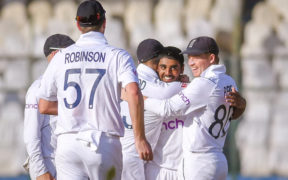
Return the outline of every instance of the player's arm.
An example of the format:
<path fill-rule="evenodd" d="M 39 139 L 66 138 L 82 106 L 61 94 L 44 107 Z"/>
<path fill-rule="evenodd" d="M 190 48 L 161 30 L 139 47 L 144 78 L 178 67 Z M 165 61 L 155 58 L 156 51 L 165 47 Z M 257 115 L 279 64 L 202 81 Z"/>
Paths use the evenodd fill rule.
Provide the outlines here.
<path fill-rule="evenodd" d="M 146 140 L 144 128 L 144 106 L 142 94 L 139 88 L 137 83 L 133 82 L 128 84 L 125 87 L 126 95 L 126 99 L 128 103 L 129 107 L 130 116 L 132 120 L 133 132 L 134 130 L 135 144 L 136 148 L 141 159 L 146 160 L 152 160 L 153 158 L 152 150 L 147 140 Z"/>
<path fill-rule="evenodd" d="M 59 61 L 52 60 L 49 64 L 43 75 L 41 82 L 41 84 L 39 90 L 38 89 L 37 94 L 39 101 L 39 110 L 41 114 L 58 115 L 58 109 L 57 94 L 56 77 L 60 76 L 56 74 L 60 73 L 59 72 L 58 69 L 59 65 L 57 64 Z M 54 57 L 54 60 L 59 54 L 58 52 Z"/>
<path fill-rule="evenodd" d="M 39 103 L 39 112 L 42 114 L 57 115 L 58 115 L 58 102 L 56 101 L 50 101 L 40 98 Z"/>
<path fill-rule="evenodd" d="M 48 172 L 45 173 L 37 177 L 36 180 L 55 180 L 55 178 Z"/>
<path fill-rule="evenodd" d="M 145 101 L 145 110 L 151 111 L 152 112 L 160 116 L 182 116 L 187 115 L 196 110 L 205 107 L 207 104 L 210 91 L 209 90 L 215 85 L 206 79 L 195 78 L 184 90 L 180 91 L 180 92 L 169 99 L 162 100 L 151 98 L 147 98 Z M 205 91 L 202 90 L 205 89 Z"/>
<path fill-rule="evenodd" d="M 26 147 L 27 152 L 29 156 L 29 161 L 30 171 L 33 171 L 36 176 L 39 176 L 47 172 L 48 172 L 48 170 L 44 162 L 44 158 L 42 154 L 41 141 L 41 129 L 43 125 L 44 120 L 44 116 L 39 113 L 38 109 L 37 98 L 36 98 L 34 93 L 27 93 L 26 98 L 26 102 L 24 114 L 24 140 Z"/>
<path fill-rule="evenodd" d="M 234 87 L 232 87 L 232 91 L 226 94 L 228 95 L 225 96 L 226 102 L 230 103 L 231 104 L 229 105 L 234 107 L 233 115 L 232 113 L 232 119 L 236 119 L 240 117 L 244 112 L 246 107 L 246 102 L 245 98 L 242 97 L 239 92 L 236 91 Z"/>

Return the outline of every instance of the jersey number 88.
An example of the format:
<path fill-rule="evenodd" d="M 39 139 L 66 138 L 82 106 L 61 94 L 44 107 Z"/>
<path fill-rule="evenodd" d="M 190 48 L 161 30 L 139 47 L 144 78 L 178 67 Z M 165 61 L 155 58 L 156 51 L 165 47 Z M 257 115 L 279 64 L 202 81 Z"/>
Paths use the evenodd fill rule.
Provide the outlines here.
<path fill-rule="evenodd" d="M 234 107 L 230 106 L 229 105 L 228 114 L 226 108 L 224 104 L 221 104 L 216 110 L 214 115 L 215 121 L 210 125 L 209 130 L 210 135 L 214 137 L 216 140 L 219 137 L 221 132 L 222 132 L 222 136 L 221 137 L 225 136 L 227 132 L 227 130 L 226 126 L 228 121 L 231 121 L 231 118 L 233 111 L 230 110 Z M 219 128 L 216 129 L 219 129 L 218 133 L 215 134 L 215 129 L 214 131 L 212 130 L 216 128 L 215 127 L 215 126 Z"/>

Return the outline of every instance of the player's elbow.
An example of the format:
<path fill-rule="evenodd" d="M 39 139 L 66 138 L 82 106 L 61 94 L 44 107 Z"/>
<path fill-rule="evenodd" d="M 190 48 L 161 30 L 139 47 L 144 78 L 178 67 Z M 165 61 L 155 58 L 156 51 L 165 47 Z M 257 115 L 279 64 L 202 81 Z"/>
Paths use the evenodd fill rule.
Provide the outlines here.
<path fill-rule="evenodd" d="M 46 105 L 45 104 L 45 103 L 41 98 L 38 105 L 38 109 L 41 114 L 47 114 L 48 113 L 48 109 Z"/>
<path fill-rule="evenodd" d="M 58 113 L 58 105 L 57 101 L 53 102 L 51 101 L 47 101 L 43 99 L 41 99 L 39 100 L 38 109 L 41 114 L 57 115 Z"/>
<path fill-rule="evenodd" d="M 137 83 L 129 83 L 125 88 L 128 95 L 133 96 L 142 96 L 142 94 L 139 88 Z"/>

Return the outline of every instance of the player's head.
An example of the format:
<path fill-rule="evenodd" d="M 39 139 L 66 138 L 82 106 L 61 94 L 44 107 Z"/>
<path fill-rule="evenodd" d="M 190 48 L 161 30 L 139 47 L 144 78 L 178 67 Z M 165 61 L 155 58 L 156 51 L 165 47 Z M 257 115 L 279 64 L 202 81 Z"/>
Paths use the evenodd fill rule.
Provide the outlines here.
<path fill-rule="evenodd" d="M 106 21 L 105 14 L 106 12 L 102 6 L 101 3 L 95 0 L 86 0 L 80 4 L 77 10 L 76 19 L 78 28 L 82 33 L 86 33 L 90 31 L 96 31 L 104 33 L 106 25 Z"/>
<path fill-rule="evenodd" d="M 75 43 L 69 36 L 61 34 L 56 34 L 49 36 L 46 40 L 44 44 L 43 50 L 44 52 L 44 54 L 47 58 L 49 62 L 53 57 L 59 50 L 67 47 Z"/>
<path fill-rule="evenodd" d="M 177 48 L 172 46 L 167 46 L 169 47 L 164 47 L 159 56 L 159 61 L 157 70 L 160 80 L 164 81 L 165 82 L 171 82 L 179 80 L 180 75 L 183 73 L 184 69 L 184 58 L 182 54 L 180 54 L 181 52 L 181 50 Z"/>
<path fill-rule="evenodd" d="M 150 67 L 156 71 L 158 63 L 158 57 L 163 48 L 164 48 L 162 44 L 158 41 L 154 39 L 146 39 L 139 43 L 139 44 L 137 48 L 137 56 L 139 63 L 143 63 Z"/>
<path fill-rule="evenodd" d="M 218 64 L 219 62 L 219 58 L 218 56 L 219 50 L 218 46 L 216 42 L 213 38 L 205 36 L 201 36 L 193 39 L 190 41 L 186 49 L 181 53 L 183 54 L 187 54 L 188 56 L 188 64 L 190 67 L 192 71 L 193 76 L 195 77 L 199 77 L 203 71 L 213 64 Z"/>

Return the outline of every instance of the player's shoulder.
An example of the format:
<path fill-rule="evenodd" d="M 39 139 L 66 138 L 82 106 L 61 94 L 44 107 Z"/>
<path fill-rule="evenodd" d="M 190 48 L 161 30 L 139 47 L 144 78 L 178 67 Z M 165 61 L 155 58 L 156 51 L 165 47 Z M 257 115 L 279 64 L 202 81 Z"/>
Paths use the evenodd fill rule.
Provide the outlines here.
<path fill-rule="evenodd" d="M 132 57 L 129 52 L 124 49 L 120 48 L 113 48 L 111 51 L 116 54 L 120 57 L 130 57 L 128 58 Z"/>
<path fill-rule="evenodd" d="M 41 78 L 39 78 L 35 80 L 30 86 L 27 91 L 26 96 L 26 97 L 31 96 L 35 96 L 37 95 L 37 91 L 39 90 L 41 83 Z"/>

